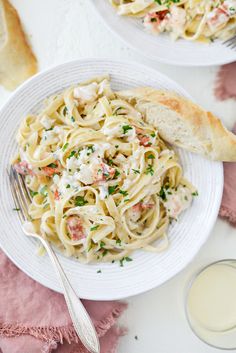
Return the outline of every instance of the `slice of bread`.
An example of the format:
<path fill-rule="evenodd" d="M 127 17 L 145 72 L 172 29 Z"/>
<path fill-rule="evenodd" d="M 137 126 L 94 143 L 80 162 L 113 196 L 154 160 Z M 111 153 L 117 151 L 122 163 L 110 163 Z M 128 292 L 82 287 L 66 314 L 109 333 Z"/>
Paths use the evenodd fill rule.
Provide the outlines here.
<path fill-rule="evenodd" d="M 37 62 L 26 40 L 20 21 L 19 17 L 16 11 L 9 2 L 8 0 L 0 0 L 0 83 L 7 89 L 12 90 L 29 77 L 37 72 Z"/>
<path fill-rule="evenodd" d="M 236 136 L 225 128 L 219 119 L 211 113 L 206 111 L 188 99 L 171 92 L 158 90 L 147 87 L 142 87 L 125 91 L 116 92 L 119 97 L 132 102 L 144 115 L 147 122 L 154 125 L 163 139 L 172 144 L 202 155 L 212 160 L 227 161 L 236 161 Z"/>

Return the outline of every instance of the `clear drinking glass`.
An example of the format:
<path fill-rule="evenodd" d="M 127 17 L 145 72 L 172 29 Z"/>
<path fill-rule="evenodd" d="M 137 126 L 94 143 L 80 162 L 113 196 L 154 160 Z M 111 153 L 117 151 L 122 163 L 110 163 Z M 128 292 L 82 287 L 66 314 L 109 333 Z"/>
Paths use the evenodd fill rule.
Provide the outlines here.
<path fill-rule="evenodd" d="M 232 259 L 223 260 L 217 261 L 206 266 L 195 274 L 187 287 L 185 299 L 185 311 L 188 323 L 189 323 L 190 327 L 194 333 L 199 338 L 205 343 L 215 348 L 226 350 L 232 350 L 236 349 L 236 294 L 235 297 L 235 305 L 232 301 L 232 296 L 236 289 L 236 260 Z M 214 294 L 215 293 L 215 296 L 218 294 L 218 298 L 222 298 L 222 306 L 218 311 L 218 306 L 216 311 L 220 313 L 217 320 L 211 319 L 214 327 L 205 326 L 203 317 L 206 313 L 202 314 L 201 320 L 199 320 L 199 307 L 202 309 L 204 306 L 198 306 L 198 301 L 201 305 L 200 300 L 201 295 L 197 295 L 196 287 L 200 291 L 201 286 L 197 285 L 202 281 L 204 275 L 206 280 L 209 274 L 209 282 L 204 282 L 208 284 L 202 289 L 204 298 L 204 290 L 209 289 L 213 291 L 215 287 L 216 279 L 211 289 L 211 274 L 217 274 L 220 269 L 221 272 L 223 268 L 228 274 L 228 270 L 232 275 L 232 279 L 230 276 L 230 287 L 232 283 L 233 292 L 229 292 L 228 287 L 229 282 L 225 287 L 227 276 L 221 277 L 222 284 L 217 282 L 217 287 L 220 293 L 212 292 L 212 300 L 215 300 Z M 218 319 L 222 316 L 229 322 L 227 327 L 221 327 L 221 320 Z M 195 303 L 195 307 L 193 307 L 193 303 Z M 232 310 L 230 309 L 232 304 Z M 234 274 L 235 276 L 235 282 L 234 279 Z"/>

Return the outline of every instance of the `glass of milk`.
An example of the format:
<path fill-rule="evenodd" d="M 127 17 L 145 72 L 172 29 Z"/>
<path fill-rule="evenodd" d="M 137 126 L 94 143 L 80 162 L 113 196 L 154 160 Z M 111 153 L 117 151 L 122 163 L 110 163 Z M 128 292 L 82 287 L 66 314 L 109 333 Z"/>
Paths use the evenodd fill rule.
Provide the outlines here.
<path fill-rule="evenodd" d="M 228 259 L 215 262 L 207 266 L 197 273 L 191 281 L 187 291 L 185 306 L 187 319 L 194 333 L 204 342 L 216 348 L 231 350 L 236 349 L 236 260 L 232 260 Z"/>

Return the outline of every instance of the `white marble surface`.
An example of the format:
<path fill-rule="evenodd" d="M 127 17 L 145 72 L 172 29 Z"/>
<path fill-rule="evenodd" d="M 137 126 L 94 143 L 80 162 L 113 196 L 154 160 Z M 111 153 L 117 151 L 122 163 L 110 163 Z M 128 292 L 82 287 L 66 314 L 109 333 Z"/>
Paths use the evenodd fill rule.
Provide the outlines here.
<path fill-rule="evenodd" d="M 236 118 L 236 102 L 230 100 L 226 102 L 217 102 L 213 95 L 213 85 L 217 68 L 182 68 L 160 64 L 149 60 L 129 48 L 109 31 L 94 12 L 88 0 L 11 0 L 20 14 L 25 28 L 28 34 L 34 50 L 38 58 L 41 70 L 63 62 L 75 59 L 89 57 L 103 57 L 130 60 L 148 65 L 166 74 L 187 89 L 197 102 L 220 116 L 228 128 L 231 128 Z M 208 241 L 187 269 L 163 286 L 145 294 L 129 299 L 129 308 L 120 321 L 129 328 L 129 333 L 120 342 L 118 353 L 216 353 L 221 351 L 209 347 L 204 344 L 193 335 L 186 322 L 184 311 L 184 299 L 185 287 L 194 272 L 204 265 L 214 260 L 229 257 L 236 257 L 236 230 L 221 220 L 218 220 Z M 0 87 L 0 107 L 11 94 Z M 134 339 L 137 334 L 138 339 Z"/>

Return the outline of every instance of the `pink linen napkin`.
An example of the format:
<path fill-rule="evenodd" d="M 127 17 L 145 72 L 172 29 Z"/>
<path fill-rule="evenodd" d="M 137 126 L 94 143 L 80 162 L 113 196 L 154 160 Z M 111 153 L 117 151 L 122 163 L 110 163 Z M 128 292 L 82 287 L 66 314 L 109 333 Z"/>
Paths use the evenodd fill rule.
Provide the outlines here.
<path fill-rule="evenodd" d="M 0 353 L 88 353 L 79 340 L 74 330 L 63 296 L 41 285 L 27 276 L 12 263 L 2 251 L 0 251 Z M 101 347 L 101 353 L 115 353 L 119 337 L 124 334 L 124 330 L 116 326 L 116 321 L 126 307 L 126 304 L 119 302 L 97 302 L 84 300 L 83 302 L 93 321 L 100 339 Z"/>
<path fill-rule="evenodd" d="M 236 227 L 236 163 L 232 163 L 226 162 L 224 164 L 224 188 L 222 201 L 219 213 L 220 217 L 227 219 L 232 225 Z M 236 123 L 233 130 L 234 133 L 236 133 Z"/>
<path fill-rule="evenodd" d="M 224 188 L 222 202 L 220 209 L 219 215 L 229 221 L 232 225 L 236 226 L 236 163 L 224 163 Z M 225 100 L 229 98 L 233 98 L 236 99 L 236 62 L 234 63 L 222 66 L 219 71 L 216 82 L 215 93 L 216 97 L 220 100 Z M 236 135 L 236 123 L 233 130 Z"/>
<path fill-rule="evenodd" d="M 235 98 L 236 100 L 236 62 L 233 63 L 225 65 L 223 65 L 220 69 L 218 73 L 216 82 L 215 93 L 216 97 L 220 100 L 225 100 L 229 98 Z"/>

